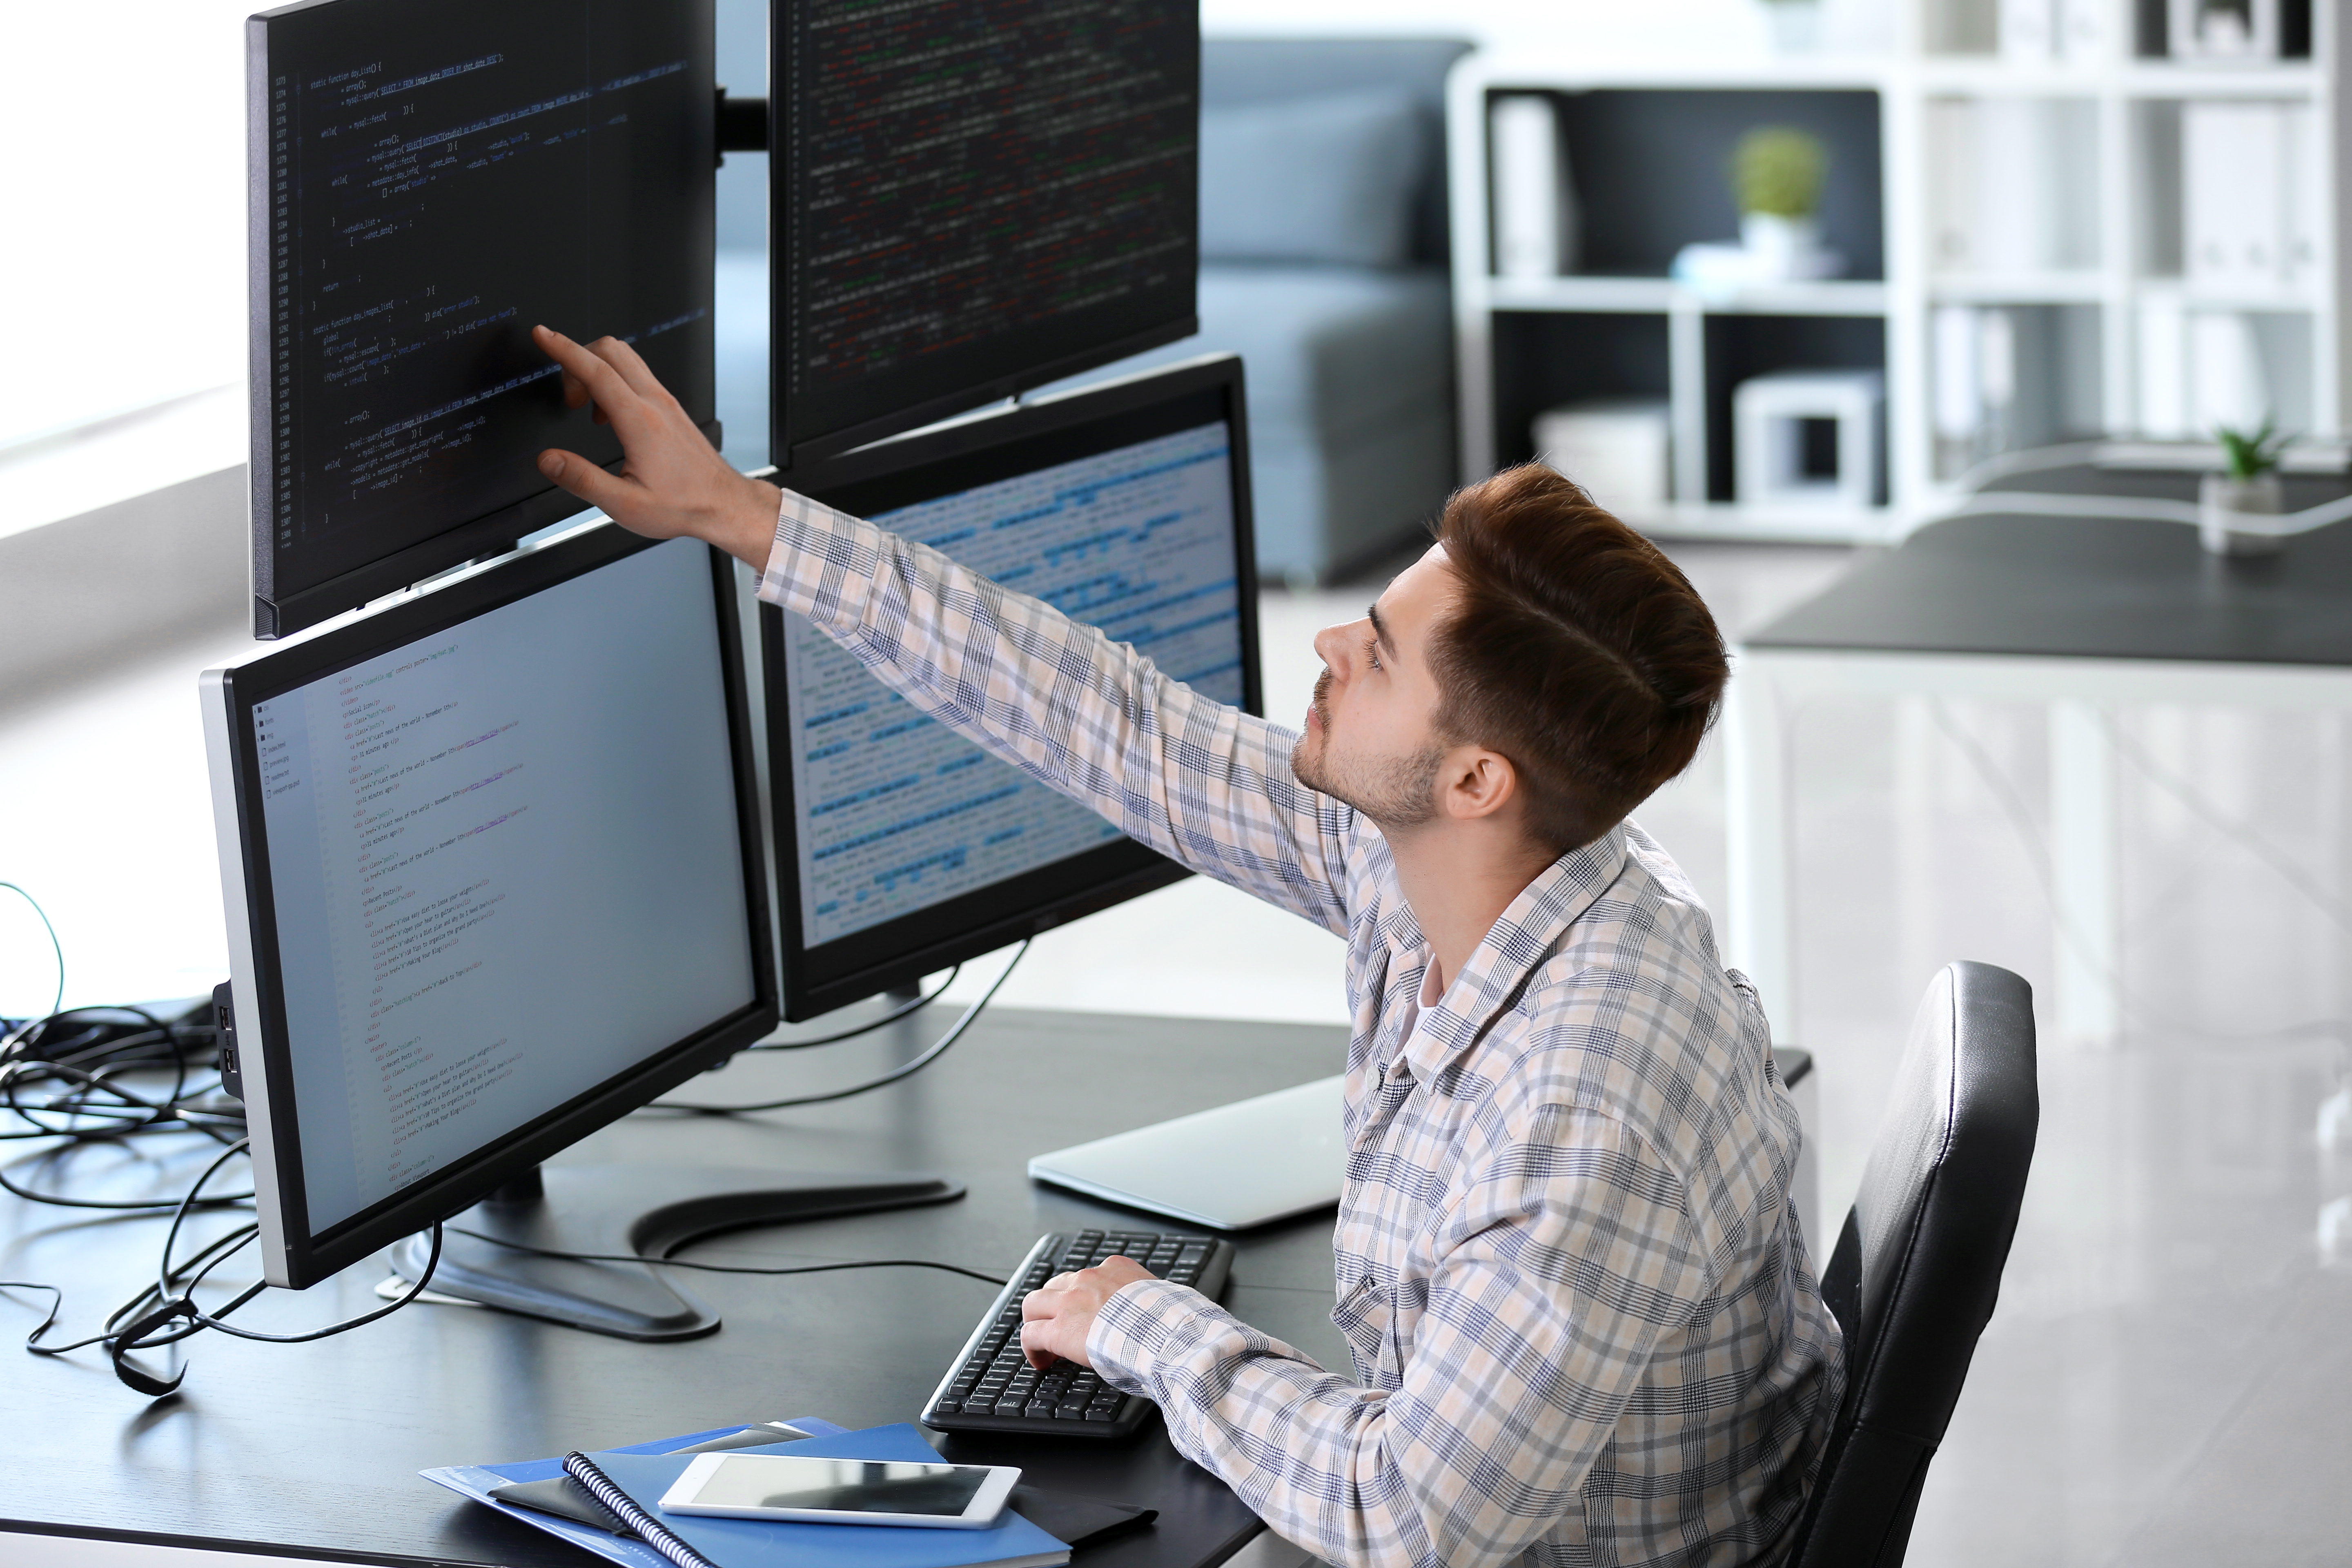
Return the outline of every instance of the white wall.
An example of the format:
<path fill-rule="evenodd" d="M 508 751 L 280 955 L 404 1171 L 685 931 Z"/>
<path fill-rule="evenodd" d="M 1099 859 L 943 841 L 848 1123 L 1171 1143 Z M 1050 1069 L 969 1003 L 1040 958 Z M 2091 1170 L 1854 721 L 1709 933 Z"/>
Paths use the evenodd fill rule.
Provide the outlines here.
<path fill-rule="evenodd" d="M 1675 62 L 1757 57 L 1770 47 L 1764 0 L 1202 0 L 1202 29 L 1213 34 L 1434 34 L 1470 37 L 1484 47 L 1511 50 Z M 1891 0 L 1821 0 L 1821 44 L 1825 49 L 1859 51 L 1884 47 Z"/>
<path fill-rule="evenodd" d="M 0 300 L 7 303 L 9 376 L 0 379 L 0 448 L 26 437 L 244 379 L 245 325 L 244 16 L 261 7 L 255 0 L 89 0 L 78 4 L 9 4 L 0 59 L 0 205 L 7 216 L 7 243 L 0 247 Z"/>

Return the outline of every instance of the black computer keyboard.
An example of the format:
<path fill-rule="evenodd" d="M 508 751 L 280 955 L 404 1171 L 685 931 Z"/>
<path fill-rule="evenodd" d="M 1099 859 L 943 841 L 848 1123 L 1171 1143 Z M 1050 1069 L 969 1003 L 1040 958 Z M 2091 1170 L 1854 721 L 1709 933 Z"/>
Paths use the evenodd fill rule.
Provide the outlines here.
<path fill-rule="evenodd" d="M 1226 1281 L 1234 1252 L 1232 1243 L 1196 1237 L 1090 1230 L 1042 1237 L 977 1328 L 925 1407 L 924 1424 L 937 1429 L 1026 1433 L 1097 1439 L 1123 1437 L 1136 1431 L 1152 1409 L 1149 1402 L 1111 1388 L 1093 1371 L 1062 1361 L 1042 1373 L 1029 1367 L 1021 1350 L 1022 1299 L 1056 1274 L 1079 1269 L 1116 1256 L 1127 1256 L 1159 1277 L 1217 1297 Z"/>

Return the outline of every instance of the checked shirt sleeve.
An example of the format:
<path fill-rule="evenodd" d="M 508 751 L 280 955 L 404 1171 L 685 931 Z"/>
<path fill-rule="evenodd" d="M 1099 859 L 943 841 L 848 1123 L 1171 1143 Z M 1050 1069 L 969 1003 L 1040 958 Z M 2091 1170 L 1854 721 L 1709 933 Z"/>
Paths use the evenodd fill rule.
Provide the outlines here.
<path fill-rule="evenodd" d="M 1339 1568 L 1467 1568 L 1506 1563 L 1581 1512 L 1583 1480 L 1652 1367 L 1657 1342 L 1692 1320 L 1710 1286 L 1675 1177 L 1624 1125 L 1598 1113 L 1553 1108 L 1483 1158 L 1479 1176 L 1450 1212 L 1410 1348 L 1401 1352 L 1391 1316 L 1370 1387 L 1335 1373 L 1243 1324 L 1192 1289 L 1155 1280 L 1121 1289 L 1096 1318 L 1088 1357 L 1113 1384 L 1156 1399 L 1178 1448 L 1224 1480 L 1280 1535 Z"/>
<path fill-rule="evenodd" d="M 821 627 L 908 700 L 1040 782 L 1090 806 L 1126 833 L 1191 867 L 1345 934 L 1344 861 L 1353 813 L 1297 783 L 1288 763 L 1294 734 L 1170 680 L 1150 659 L 1035 599 L 1003 587 L 938 552 L 787 490 L 760 595 Z"/>

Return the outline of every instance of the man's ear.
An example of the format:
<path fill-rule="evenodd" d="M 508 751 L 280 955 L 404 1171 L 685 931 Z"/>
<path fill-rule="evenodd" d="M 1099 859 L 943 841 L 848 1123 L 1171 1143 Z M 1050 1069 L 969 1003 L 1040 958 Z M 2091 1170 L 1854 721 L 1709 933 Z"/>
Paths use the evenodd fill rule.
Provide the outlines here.
<path fill-rule="evenodd" d="M 1462 746 L 1450 752 L 1441 771 L 1441 809 L 1450 819 L 1467 820 L 1493 816 L 1517 799 L 1517 770 L 1507 757 L 1484 747 Z"/>

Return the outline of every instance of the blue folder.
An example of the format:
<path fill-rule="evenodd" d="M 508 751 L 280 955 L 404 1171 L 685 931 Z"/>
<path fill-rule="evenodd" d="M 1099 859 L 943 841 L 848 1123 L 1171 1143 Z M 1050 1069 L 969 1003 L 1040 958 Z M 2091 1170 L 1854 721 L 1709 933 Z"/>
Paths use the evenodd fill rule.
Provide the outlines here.
<path fill-rule="evenodd" d="M 739 1520 L 666 1512 L 657 1501 L 693 1459 L 676 1449 L 738 1428 L 728 1427 L 590 1455 L 613 1480 L 668 1528 L 722 1568 L 978 1568 L 984 1564 L 1058 1564 L 1068 1561 L 1067 1546 L 1011 1510 L 990 1530 L 954 1530 Z M 642 1542 L 491 1499 L 488 1489 L 507 1483 L 551 1479 L 562 1474 L 562 1461 L 551 1459 L 493 1466 L 451 1467 L 420 1472 L 427 1479 L 629 1568 L 671 1568 L 667 1562 Z M 938 1462 L 938 1454 L 912 1425 L 903 1424 L 851 1433 L 825 1422 L 796 1417 L 790 1423 L 805 1430 L 830 1429 L 823 1436 L 736 1451 L 742 1454 L 789 1453 L 815 1457 Z"/>

